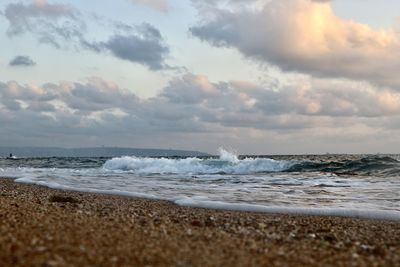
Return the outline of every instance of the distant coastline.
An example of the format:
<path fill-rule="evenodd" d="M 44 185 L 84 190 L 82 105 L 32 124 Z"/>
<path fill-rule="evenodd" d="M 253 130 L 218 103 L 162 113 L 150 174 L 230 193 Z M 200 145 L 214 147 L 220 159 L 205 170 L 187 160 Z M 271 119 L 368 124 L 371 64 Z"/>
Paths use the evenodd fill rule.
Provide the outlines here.
<path fill-rule="evenodd" d="M 157 149 L 135 148 L 111 147 L 102 147 L 80 148 L 71 148 L 49 147 L 14 147 L 10 146 L 6 147 L 0 147 L 0 157 L 7 157 L 11 153 L 19 157 L 107 157 L 130 156 L 155 157 L 160 156 L 166 156 L 170 157 L 175 156 L 183 157 L 194 156 L 209 156 L 209 154 L 202 152 L 196 151 L 169 149 Z"/>

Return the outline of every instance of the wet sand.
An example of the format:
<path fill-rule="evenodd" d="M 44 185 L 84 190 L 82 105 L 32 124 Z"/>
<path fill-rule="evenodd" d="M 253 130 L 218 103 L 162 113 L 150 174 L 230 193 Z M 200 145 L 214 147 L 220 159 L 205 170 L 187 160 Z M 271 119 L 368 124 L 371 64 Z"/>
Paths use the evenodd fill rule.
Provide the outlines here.
<path fill-rule="evenodd" d="M 11 266 L 394 266 L 400 266 L 400 222 L 334 217 L 281 215 L 210 210 L 177 206 L 169 202 L 54 190 L 42 187 L 15 183 L 9 179 L 0 179 L 0 265 L 4 267 Z"/>

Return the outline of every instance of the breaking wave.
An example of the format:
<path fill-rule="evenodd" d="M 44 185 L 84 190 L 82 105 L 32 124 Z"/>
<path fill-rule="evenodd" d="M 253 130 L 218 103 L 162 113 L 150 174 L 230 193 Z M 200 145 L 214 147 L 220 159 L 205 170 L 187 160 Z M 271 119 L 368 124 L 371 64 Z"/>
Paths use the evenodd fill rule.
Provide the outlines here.
<path fill-rule="evenodd" d="M 277 160 L 266 158 L 250 158 L 240 159 L 233 153 L 220 148 L 220 157 L 215 159 L 213 158 L 206 159 L 194 158 L 170 159 L 172 158 L 143 158 L 127 156 L 108 160 L 103 166 L 104 170 L 129 172 L 141 174 L 250 174 L 266 172 L 277 172 L 286 170 L 295 163 L 293 161 Z"/>
<path fill-rule="evenodd" d="M 278 172 L 318 172 L 348 175 L 387 175 L 391 176 L 400 174 L 400 161 L 392 157 L 386 156 L 367 156 L 354 159 L 348 159 L 336 161 L 330 161 L 326 160 L 314 161 L 306 159 L 301 160 L 286 159 L 280 160 L 262 157 L 251 157 L 239 158 L 235 153 L 219 148 L 219 158 L 145 158 L 129 156 L 114 158 L 105 162 L 103 169 L 107 171 L 122 172 L 128 172 L 138 174 L 243 174 L 241 175 L 250 174 Z"/>

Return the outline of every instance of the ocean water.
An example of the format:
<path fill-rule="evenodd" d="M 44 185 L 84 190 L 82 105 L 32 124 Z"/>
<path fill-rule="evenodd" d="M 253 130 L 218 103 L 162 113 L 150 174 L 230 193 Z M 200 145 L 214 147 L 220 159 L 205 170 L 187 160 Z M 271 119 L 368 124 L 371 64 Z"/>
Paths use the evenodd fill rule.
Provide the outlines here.
<path fill-rule="evenodd" d="M 297 156 L 239 156 L 221 149 L 219 157 L 189 158 L 143 158 L 130 156 L 114 158 L 42 158 L 0 159 L 0 177 L 16 178 L 16 182 L 34 184 L 60 189 L 121 195 L 173 201 L 177 204 L 198 207 L 265 212 L 297 214 L 333 215 L 396 220 L 400 220 L 400 155 L 319 155 Z"/>

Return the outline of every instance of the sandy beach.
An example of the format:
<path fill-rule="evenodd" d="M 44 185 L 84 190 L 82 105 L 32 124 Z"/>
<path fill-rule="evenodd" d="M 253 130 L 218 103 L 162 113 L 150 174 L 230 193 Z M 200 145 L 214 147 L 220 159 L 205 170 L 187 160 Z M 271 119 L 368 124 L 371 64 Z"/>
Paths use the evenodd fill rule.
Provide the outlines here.
<path fill-rule="evenodd" d="M 297 216 L 236 212 L 180 207 L 168 202 L 85 193 L 69 192 L 16 183 L 10 179 L 0 179 L 0 258 L 1 266 L 252 266 L 400 266 L 400 223 L 396 222 L 335 217 Z"/>

